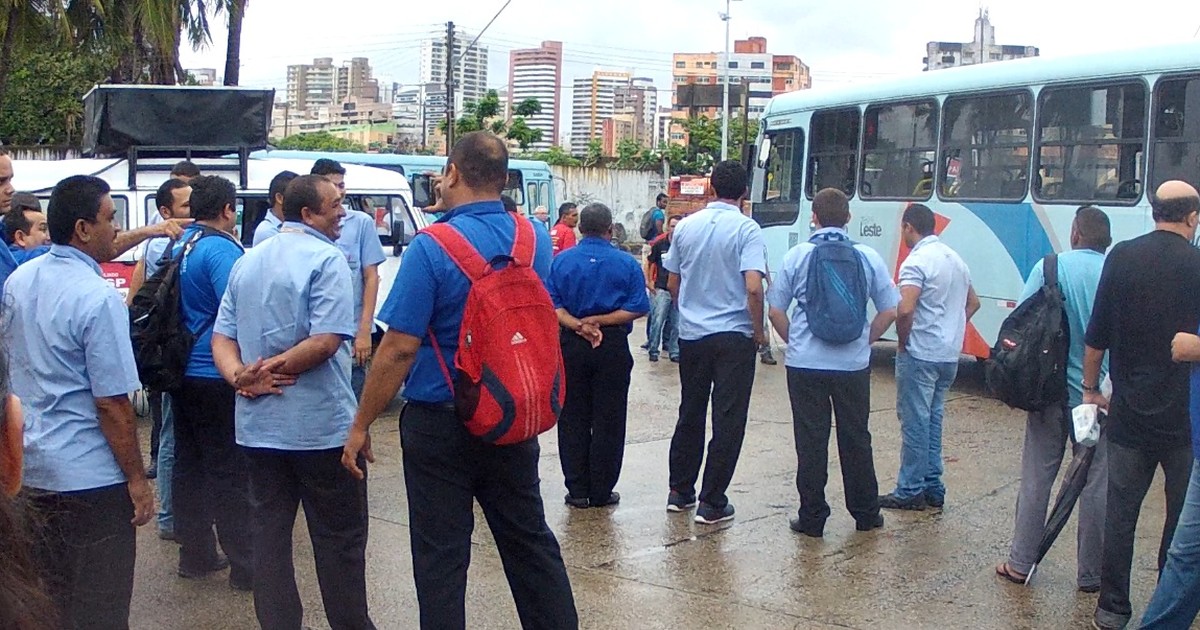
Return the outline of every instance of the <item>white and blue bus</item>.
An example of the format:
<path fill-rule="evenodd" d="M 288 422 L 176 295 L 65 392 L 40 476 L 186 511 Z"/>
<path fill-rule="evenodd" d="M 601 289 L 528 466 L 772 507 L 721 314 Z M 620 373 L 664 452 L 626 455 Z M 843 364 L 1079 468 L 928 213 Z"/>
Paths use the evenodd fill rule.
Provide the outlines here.
<path fill-rule="evenodd" d="M 1077 207 L 1088 204 L 1102 208 L 1111 220 L 1115 242 L 1135 237 L 1153 228 L 1148 196 L 1163 181 L 1178 179 L 1200 186 L 1200 41 L 1152 48 L 1075 57 L 1026 59 L 937 71 L 876 83 L 790 93 L 773 98 L 764 112 L 752 185 L 752 216 L 764 229 L 770 267 L 778 270 L 785 252 L 810 235 L 812 195 L 827 186 L 844 190 L 851 198 L 850 236 L 876 249 L 895 270 L 908 253 L 900 238 L 901 214 L 910 203 L 924 203 L 936 213 L 938 235 L 964 257 L 983 305 L 969 329 L 963 352 L 985 358 L 1005 317 L 1014 309 L 1026 276 L 1043 255 L 1070 249 L 1070 228 Z"/>

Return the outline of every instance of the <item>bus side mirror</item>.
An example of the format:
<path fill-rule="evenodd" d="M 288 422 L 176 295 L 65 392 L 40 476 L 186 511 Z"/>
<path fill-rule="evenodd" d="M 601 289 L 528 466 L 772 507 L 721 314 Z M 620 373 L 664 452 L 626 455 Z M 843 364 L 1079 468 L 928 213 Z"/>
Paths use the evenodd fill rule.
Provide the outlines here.
<path fill-rule="evenodd" d="M 401 255 L 403 248 L 406 243 L 405 224 L 402 220 L 396 220 L 392 222 L 392 255 L 397 257 Z"/>

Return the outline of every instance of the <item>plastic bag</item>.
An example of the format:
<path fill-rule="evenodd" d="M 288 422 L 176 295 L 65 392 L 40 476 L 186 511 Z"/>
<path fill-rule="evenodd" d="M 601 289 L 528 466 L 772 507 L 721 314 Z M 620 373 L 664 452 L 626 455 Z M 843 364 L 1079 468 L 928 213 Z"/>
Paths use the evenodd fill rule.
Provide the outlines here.
<path fill-rule="evenodd" d="M 1088 447 L 1096 445 L 1100 436 L 1100 412 L 1096 404 L 1082 404 L 1072 409 L 1072 427 L 1076 443 Z"/>

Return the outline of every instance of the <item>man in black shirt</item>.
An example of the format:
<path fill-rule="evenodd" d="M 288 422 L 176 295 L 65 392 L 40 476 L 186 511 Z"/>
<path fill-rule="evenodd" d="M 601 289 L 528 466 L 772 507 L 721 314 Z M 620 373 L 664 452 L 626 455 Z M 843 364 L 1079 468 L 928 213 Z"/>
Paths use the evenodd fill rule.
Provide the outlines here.
<path fill-rule="evenodd" d="M 663 260 L 670 257 L 671 235 L 675 226 L 682 217 L 677 215 L 670 218 L 666 225 L 666 232 L 654 242 L 647 258 L 647 288 L 651 294 L 652 309 L 649 321 L 648 344 L 650 362 L 656 362 L 659 358 L 660 346 L 665 347 L 672 362 L 679 363 L 678 322 L 678 310 L 675 306 L 667 287 L 668 273 L 663 267 Z"/>
<path fill-rule="evenodd" d="M 1084 401 L 1108 409 L 1108 487 L 1100 595 L 1093 621 L 1098 629 L 1123 628 L 1130 619 L 1129 583 L 1136 526 L 1143 499 L 1160 464 L 1165 474 L 1166 515 L 1157 566 L 1161 569 L 1185 499 L 1191 468 L 1188 365 L 1172 362 L 1171 341 L 1177 332 L 1194 332 L 1200 325 L 1200 250 L 1192 245 L 1200 215 L 1200 196 L 1192 186 L 1179 180 L 1162 183 L 1152 200 L 1155 231 L 1115 246 L 1105 262 L 1087 332 L 1083 379 Z M 1100 394 L 1098 377 L 1105 352 L 1109 352 L 1113 390 L 1111 403 Z"/>

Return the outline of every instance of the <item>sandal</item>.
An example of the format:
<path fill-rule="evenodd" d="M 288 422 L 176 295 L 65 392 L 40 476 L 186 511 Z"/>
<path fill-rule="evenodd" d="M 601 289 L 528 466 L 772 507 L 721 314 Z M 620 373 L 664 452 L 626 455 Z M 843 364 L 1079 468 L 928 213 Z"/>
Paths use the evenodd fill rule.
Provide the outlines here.
<path fill-rule="evenodd" d="M 1014 584 L 1025 585 L 1029 575 L 1017 572 L 1010 567 L 1008 562 L 1002 562 L 996 566 L 995 571 L 998 576 Z"/>

